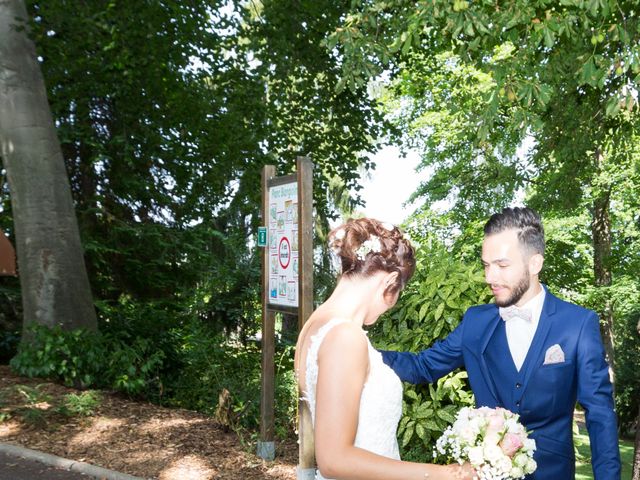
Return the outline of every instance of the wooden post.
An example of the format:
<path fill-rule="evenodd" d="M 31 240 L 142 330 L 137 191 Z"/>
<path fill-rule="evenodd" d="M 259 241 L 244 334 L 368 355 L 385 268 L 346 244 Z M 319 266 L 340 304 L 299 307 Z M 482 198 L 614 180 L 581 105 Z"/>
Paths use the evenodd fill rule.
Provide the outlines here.
<path fill-rule="evenodd" d="M 275 166 L 265 166 L 262 171 L 263 207 L 263 220 L 270 232 L 269 247 L 265 248 L 262 259 L 262 365 L 261 426 L 257 453 L 262 459 L 273 460 L 275 456 L 274 427 L 274 411 L 275 371 L 274 367 L 275 345 L 275 311 L 298 316 L 297 323 L 300 330 L 313 311 L 313 164 L 307 157 L 298 157 L 296 174 L 275 178 Z M 309 410 L 305 402 L 299 402 L 298 428 L 299 432 L 299 463 L 297 471 L 298 479 L 311 480 L 315 478 L 315 466 L 312 423 Z M 297 203 L 297 213 L 293 208 L 293 203 Z M 297 297 L 293 291 L 297 285 Z M 297 190 L 297 198 L 293 196 Z"/>
<path fill-rule="evenodd" d="M 297 161 L 298 193 L 298 215 L 300 227 L 298 231 L 300 251 L 299 276 L 299 294 L 298 327 L 300 331 L 313 311 L 313 186 L 313 164 L 307 157 L 299 157 Z M 315 467 L 313 431 L 311 416 L 307 403 L 299 400 L 298 408 L 299 462 L 297 469 L 297 480 L 313 480 L 315 476 Z"/>
<path fill-rule="evenodd" d="M 269 289 L 269 249 L 264 249 L 262 260 L 262 361 L 261 410 L 261 419 L 260 438 L 257 443 L 257 455 L 266 460 L 273 460 L 275 456 L 274 425 L 275 370 L 275 312 L 267 308 Z M 268 180 L 275 176 L 275 167 L 271 165 L 265 165 L 262 171 L 262 218 L 265 224 L 268 220 L 269 197 Z"/>

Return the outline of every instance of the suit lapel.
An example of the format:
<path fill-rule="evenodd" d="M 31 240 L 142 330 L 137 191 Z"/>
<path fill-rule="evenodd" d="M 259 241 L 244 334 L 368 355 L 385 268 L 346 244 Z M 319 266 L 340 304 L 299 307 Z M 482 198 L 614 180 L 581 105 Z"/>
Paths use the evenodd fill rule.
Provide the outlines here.
<path fill-rule="evenodd" d="M 529 379 L 532 373 L 540 364 L 539 360 L 543 352 L 543 348 L 553 322 L 553 316 L 556 310 L 556 298 L 545 287 L 545 299 L 538 326 L 535 333 L 523 366 L 525 369 L 523 381 L 523 387 L 526 388 Z"/>
<path fill-rule="evenodd" d="M 482 371 L 489 389 L 491 393 L 496 400 L 499 404 L 499 398 L 496 391 L 493 377 L 487 365 L 485 354 L 487 346 L 501 320 L 498 308 L 496 305 L 494 315 L 490 320 L 483 334 L 480 338 L 480 355 L 479 355 Z M 509 354 L 508 350 L 506 354 Z"/>

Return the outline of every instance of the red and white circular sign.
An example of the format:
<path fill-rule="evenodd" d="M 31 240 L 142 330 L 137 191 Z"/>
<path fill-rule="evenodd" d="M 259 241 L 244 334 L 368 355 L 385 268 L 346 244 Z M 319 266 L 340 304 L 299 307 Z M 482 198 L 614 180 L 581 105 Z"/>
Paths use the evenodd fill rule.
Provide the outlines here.
<path fill-rule="evenodd" d="M 290 244 L 289 240 L 285 237 L 283 237 L 280 242 L 278 249 L 278 256 L 280 265 L 283 269 L 287 269 L 290 263 L 291 257 L 291 251 Z"/>

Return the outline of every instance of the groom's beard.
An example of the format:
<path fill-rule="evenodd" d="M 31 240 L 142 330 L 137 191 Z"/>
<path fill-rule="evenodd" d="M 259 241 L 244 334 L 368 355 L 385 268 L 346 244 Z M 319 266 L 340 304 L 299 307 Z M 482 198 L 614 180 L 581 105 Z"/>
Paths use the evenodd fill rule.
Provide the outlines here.
<path fill-rule="evenodd" d="M 499 300 L 494 297 L 496 305 L 500 307 L 508 307 L 513 305 L 517 303 L 524 295 L 528 291 L 530 287 L 530 278 L 528 268 L 523 276 L 513 288 L 511 288 L 511 295 L 507 299 L 503 300 Z"/>

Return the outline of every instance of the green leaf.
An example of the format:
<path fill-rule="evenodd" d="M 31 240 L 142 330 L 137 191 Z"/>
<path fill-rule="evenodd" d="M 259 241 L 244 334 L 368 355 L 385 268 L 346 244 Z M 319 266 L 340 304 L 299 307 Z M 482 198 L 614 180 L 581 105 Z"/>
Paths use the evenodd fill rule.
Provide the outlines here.
<path fill-rule="evenodd" d="M 612 117 L 616 116 L 619 112 L 621 108 L 620 105 L 620 101 L 618 97 L 614 96 L 608 100 L 606 107 L 605 113 L 607 117 Z"/>
<path fill-rule="evenodd" d="M 403 447 L 407 445 L 412 438 L 415 431 L 415 422 L 411 421 L 407 424 L 407 426 L 403 435 L 401 444 Z"/>

